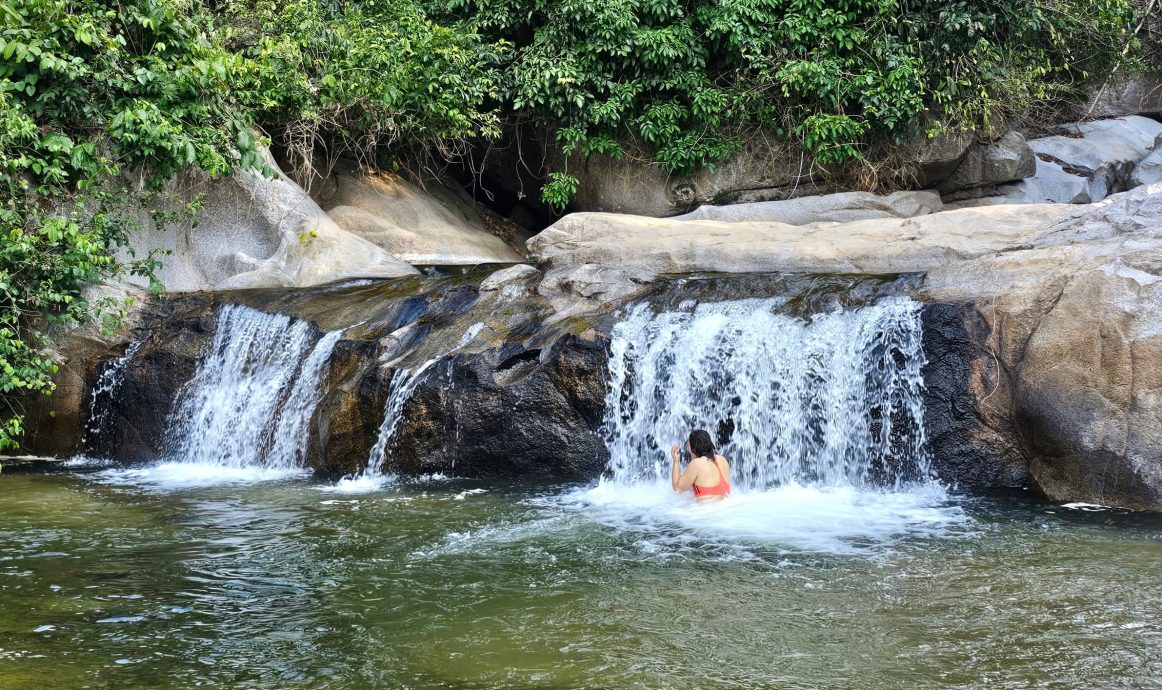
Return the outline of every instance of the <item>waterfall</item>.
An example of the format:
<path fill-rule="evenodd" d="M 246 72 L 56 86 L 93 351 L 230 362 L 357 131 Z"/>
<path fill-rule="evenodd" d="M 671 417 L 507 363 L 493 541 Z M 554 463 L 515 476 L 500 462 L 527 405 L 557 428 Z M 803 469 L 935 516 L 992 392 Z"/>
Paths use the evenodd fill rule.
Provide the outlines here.
<path fill-rule="evenodd" d="M 608 472 L 614 482 L 625 484 L 668 477 L 670 443 L 684 443 L 691 428 L 706 428 L 732 463 L 735 484 L 743 488 L 768 489 L 790 483 L 828 486 L 892 485 L 929 476 L 923 420 L 921 367 L 926 362 L 921 347 L 920 306 L 906 298 L 887 298 L 868 306 L 799 318 L 782 313 L 782 302 L 766 299 L 682 305 L 678 310 L 654 313 L 648 305 L 636 305 L 613 330 L 604 426 L 610 457 Z"/>
<path fill-rule="evenodd" d="M 112 410 L 124 378 L 124 373 L 130 361 L 144 345 L 144 341 L 138 341 L 129 345 L 124 354 L 106 363 L 99 374 L 90 398 L 88 418 L 82 431 L 82 440 L 81 447 L 86 454 L 94 454 L 98 442 L 107 435 Z"/>
<path fill-rule="evenodd" d="M 436 357 L 425 361 L 413 369 L 400 368 L 394 371 L 391 379 L 384 416 L 379 427 L 376 440 L 369 454 L 365 471 L 358 477 L 348 478 L 347 484 L 353 488 L 373 488 L 381 483 L 388 447 L 402 418 L 403 410 L 407 402 L 427 371 L 442 358 Z M 457 344 L 448 354 L 452 354 L 470 344 L 482 330 L 485 325 L 479 321 L 466 329 Z"/>
<path fill-rule="evenodd" d="M 370 479 L 381 477 L 388 444 L 394 436 L 395 431 L 401 419 L 404 406 L 422 379 L 424 373 L 436 363 L 438 359 L 429 359 L 414 369 L 397 369 L 393 374 L 389 388 L 388 398 L 383 419 L 378 430 L 376 442 L 370 452 L 364 476 Z"/>
<path fill-rule="evenodd" d="M 184 464 L 213 465 L 229 468 L 295 469 L 303 464 L 309 424 L 322 393 L 326 366 L 342 331 L 333 331 L 316 340 L 311 324 L 282 315 L 265 313 L 241 305 L 226 305 L 219 312 L 217 330 L 210 349 L 177 399 L 166 433 L 174 460 Z"/>

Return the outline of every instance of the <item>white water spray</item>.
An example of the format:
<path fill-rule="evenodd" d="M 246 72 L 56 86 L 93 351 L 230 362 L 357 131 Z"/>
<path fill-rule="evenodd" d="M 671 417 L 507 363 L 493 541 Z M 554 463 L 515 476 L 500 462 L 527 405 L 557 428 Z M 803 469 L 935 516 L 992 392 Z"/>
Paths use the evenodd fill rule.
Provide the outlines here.
<path fill-rule="evenodd" d="M 428 370 L 432 368 L 442 357 L 437 357 L 425 361 L 413 369 L 398 369 L 394 371 L 390 384 L 384 416 L 378 429 L 376 441 L 369 453 L 366 469 L 361 474 L 342 478 L 333 489 L 342 492 L 360 492 L 372 490 L 382 487 L 391 478 L 383 473 L 389 445 L 402 419 L 404 407 Z M 472 342 L 486 325 L 478 322 L 466 329 L 456 346 L 448 354 L 453 353 L 465 347 Z"/>
<path fill-rule="evenodd" d="M 929 461 L 925 447 L 921 368 L 925 361 L 921 348 L 919 305 L 909 299 L 889 298 L 865 308 L 814 315 L 809 321 L 776 312 L 779 302 L 761 299 L 702 304 L 673 312 L 654 313 L 645 305 L 636 306 L 613 331 L 605 426 L 611 457 L 608 469 L 614 482 L 625 483 L 668 477 L 668 451 L 672 442 L 683 442 L 691 429 L 704 427 L 721 442 L 721 451 L 732 460 L 735 486 L 763 490 L 795 482 L 820 486 L 861 486 L 871 483 L 894 485 L 928 476 Z"/>
<path fill-rule="evenodd" d="M 942 534 L 966 521 L 962 508 L 948 503 L 943 487 L 931 480 L 923 419 L 920 305 L 908 299 L 888 298 L 866 307 L 799 318 L 780 313 L 786 300 L 760 299 L 683 305 L 676 311 L 656 313 L 647 305 L 635 306 L 613 330 L 604 426 L 610 457 L 607 473 L 596 487 L 566 493 L 551 501 L 621 531 L 636 532 L 637 542 L 652 553 L 702 555 L 706 543 L 735 549 L 750 544 L 836 553 L 880 552 L 902 539 Z M 694 427 L 708 429 L 732 464 L 733 495 L 721 503 L 695 505 L 688 492 L 679 496 L 670 489 L 669 447 L 683 442 Z"/>

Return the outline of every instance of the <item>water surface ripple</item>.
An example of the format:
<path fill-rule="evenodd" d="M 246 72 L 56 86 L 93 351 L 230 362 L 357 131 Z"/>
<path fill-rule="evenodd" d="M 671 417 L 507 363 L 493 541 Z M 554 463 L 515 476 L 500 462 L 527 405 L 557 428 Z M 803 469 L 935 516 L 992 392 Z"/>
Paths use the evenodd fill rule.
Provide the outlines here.
<path fill-rule="evenodd" d="M 1162 674 L 1162 580 L 1162 519 L 1109 511 L 1045 506 L 1021 500 L 857 493 L 792 486 L 740 495 L 706 513 L 683 497 L 599 486 L 516 488 L 438 477 L 399 481 L 377 492 L 353 495 L 325 492 L 309 477 L 240 485 L 155 487 L 105 483 L 98 474 L 3 475 L 0 487 L 0 688 L 493 688 L 899 688 L 1158 687 Z"/>

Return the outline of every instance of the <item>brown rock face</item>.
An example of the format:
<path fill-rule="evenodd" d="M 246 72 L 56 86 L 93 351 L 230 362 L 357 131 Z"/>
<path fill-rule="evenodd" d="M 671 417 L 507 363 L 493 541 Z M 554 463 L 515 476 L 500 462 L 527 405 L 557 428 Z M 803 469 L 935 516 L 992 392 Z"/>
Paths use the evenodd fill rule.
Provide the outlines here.
<path fill-rule="evenodd" d="M 1002 373 L 995 394 L 1006 402 L 985 418 L 1001 420 L 985 426 L 1013 429 L 1004 437 L 1012 439 L 1027 460 L 1029 485 L 1051 500 L 1083 501 L 1146 510 L 1162 510 L 1162 313 L 1162 186 L 1113 196 L 1081 216 L 1052 227 L 1028 245 L 932 271 L 925 282 L 930 299 L 963 302 L 980 316 L 983 327 L 969 339 L 996 361 L 994 367 Z M 987 397 L 976 392 L 967 402 L 968 411 L 983 407 Z M 969 391 L 974 387 L 970 376 L 963 378 Z"/>
<path fill-rule="evenodd" d="M 363 174 L 356 170 L 346 170 L 325 182 L 317 195 L 327 209 L 327 214 L 338 226 L 410 264 L 467 265 L 520 261 L 521 256 L 502 239 L 488 232 L 484 219 L 466 193 L 433 182 L 422 188 L 390 173 Z"/>
<path fill-rule="evenodd" d="M 1034 454 L 1029 476 L 1038 490 L 1053 500 L 1077 500 L 1157 510 L 1162 503 L 1162 332 L 1157 327 L 1162 289 L 1156 286 L 1161 276 L 1110 266 L 1079 275 L 1070 280 L 1049 312 L 1041 319 L 1026 348 L 1020 364 L 1016 406 Z"/>

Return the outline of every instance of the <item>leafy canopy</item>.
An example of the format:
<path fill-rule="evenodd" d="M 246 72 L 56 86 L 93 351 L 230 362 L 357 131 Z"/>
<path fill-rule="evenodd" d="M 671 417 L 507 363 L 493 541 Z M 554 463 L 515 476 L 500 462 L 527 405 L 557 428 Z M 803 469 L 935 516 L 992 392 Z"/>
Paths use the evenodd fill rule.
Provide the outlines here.
<path fill-rule="evenodd" d="M 736 151 L 747 128 L 762 127 L 798 141 L 821 164 L 834 164 L 863 156 L 872 141 L 899 139 L 914 132 L 923 114 L 929 127 L 987 127 L 996 115 L 1018 112 L 1036 100 L 1062 96 L 1091 76 L 1107 72 L 1127 47 L 1133 10 L 1124 0 L 605 0 L 429 0 L 430 9 L 441 17 L 515 45 L 504 66 L 505 106 L 550 128 L 566 153 L 622 155 L 627 140 L 641 141 L 665 170 L 683 172 L 710 166 Z M 559 173 L 546 187 L 547 201 L 558 203 L 569 188 Z"/>

